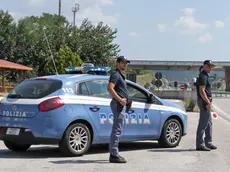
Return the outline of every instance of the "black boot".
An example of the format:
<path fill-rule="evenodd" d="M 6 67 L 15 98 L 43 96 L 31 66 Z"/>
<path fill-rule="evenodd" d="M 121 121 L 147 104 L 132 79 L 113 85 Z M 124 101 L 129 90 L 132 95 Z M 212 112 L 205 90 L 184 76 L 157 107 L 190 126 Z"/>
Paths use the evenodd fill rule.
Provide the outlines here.
<path fill-rule="evenodd" d="M 217 147 L 213 145 L 209 145 L 209 146 L 206 147 L 213 150 L 218 148 Z"/>
<path fill-rule="evenodd" d="M 110 163 L 125 163 L 128 162 L 124 159 L 126 158 L 124 158 L 119 155 L 118 156 L 114 156 L 110 154 L 110 155 L 109 159 Z"/>
<path fill-rule="evenodd" d="M 201 147 L 197 147 L 196 150 L 199 151 L 210 151 L 210 149 L 204 146 L 199 146 Z"/>

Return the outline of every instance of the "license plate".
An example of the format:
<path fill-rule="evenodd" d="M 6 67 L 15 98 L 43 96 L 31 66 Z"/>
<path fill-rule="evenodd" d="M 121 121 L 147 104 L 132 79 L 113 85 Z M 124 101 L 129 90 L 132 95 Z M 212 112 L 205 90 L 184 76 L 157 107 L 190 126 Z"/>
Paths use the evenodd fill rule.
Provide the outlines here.
<path fill-rule="evenodd" d="M 9 135 L 19 135 L 20 131 L 20 129 L 16 128 L 8 128 L 6 134 Z"/>

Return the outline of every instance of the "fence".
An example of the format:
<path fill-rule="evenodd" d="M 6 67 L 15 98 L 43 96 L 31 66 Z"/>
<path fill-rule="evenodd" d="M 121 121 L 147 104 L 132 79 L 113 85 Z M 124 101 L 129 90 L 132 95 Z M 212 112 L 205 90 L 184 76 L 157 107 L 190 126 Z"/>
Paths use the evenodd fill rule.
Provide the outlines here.
<path fill-rule="evenodd" d="M 11 92 L 14 87 L 7 86 L 6 85 L 4 90 L 3 86 L 0 86 L 0 93 L 6 93 L 4 92 L 8 93 Z"/>

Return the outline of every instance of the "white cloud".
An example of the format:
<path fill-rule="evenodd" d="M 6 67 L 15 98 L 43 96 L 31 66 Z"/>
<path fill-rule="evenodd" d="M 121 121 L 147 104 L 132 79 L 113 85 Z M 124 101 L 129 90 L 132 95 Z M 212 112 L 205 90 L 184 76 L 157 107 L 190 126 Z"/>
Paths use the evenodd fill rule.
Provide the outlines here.
<path fill-rule="evenodd" d="M 113 5 L 113 1 L 111 0 L 100 0 L 102 4 L 107 5 Z"/>
<path fill-rule="evenodd" d="M 218 20 L 216 21 L 215 22 L 215 27 L 218 28 L 224 28 L 225 27 L 225 23 L 223 21 L 219 20 Z"/>
<path fill-rule="evenodd" d="M 212 35 L 208 32 L 206 32 L 206 33 L 198 38 L 198 41 L 202 43 L 208 42 L 212 41 Z"/>
<path fill-rule="evenodd" d="M 96 24 L 97 23 L 103 21 L 104 23 L 112 25 L 117 23 L 117 20 L 118 14 L 110 15 L 106 15 L 102 12 L 102 8 L 99 4 L 95 4 L 93 5 L 92 5 L 83 9 L 76 14 L 76 23 L 80 24 L 81 22 L 84 18 L 88 18 L 91 21 Z M 70 18 L 70 20 L 72 20 L 72 16 L 68 18 Z"/>
<path fill-rule="evenodd" d="M 45 1 L 43 0 L 28 0 L 28 5 L 31 7 L 38 7 L 42 6 Z"/>
<path fill-rule="evenodd" d="M 158 31 L 161 32 L 167 32 L 167 25 L 165 24 L 158 24 L 157 27 Z"/>
<path fill-rule="evenodd" d="M 136 37 L 141 36 L 136 32 L 129 32 L 128 35 L 134 37 Z"/>
<path fill-rule="evenodd" d="M 191 8 L 187 8 L 182 11 L 184 11 L 184 15 L 179 18 L 180 19 L 175 22 L 175 26 L 180 29 L 181 29 L 182 33 L 195 35 L 202 32 L 210 27 L 208 24 L 198 22 L 195 17 L 194 15 L 195 11 L 195 9 Z"/>
<path fill-rule="evenodd" d="M 75 3 L 81 4 L 80 5 L 80 9 L 76 14 L 76 25 L 80 25 L 81 24 L 83 19 L 88 18 L 94 24 L 96 24 L 102 21 L 105 24 L 111 25 L 112 26 L 116 24 L 119 16 L 119 14 L 114 13 L 107 15 L 103 10 L 108 7 L 115 4 L 113 0 L 62 0 L 62 5 L 61 14 L 67 18 L 72 24 L 73 20 L 73 14 L 72 9 Z M 10 9 L 10 4 L 8 8 L 8 9 L 13 15 L 16 20 L 17 20 L 19 15 L 18 16 L 19 13 L 21 18 L 22 17 L 26 16 L 25 13 L 28 16 L 33 15 L 37 16 L 42 15 L 43 12 L 48 13 L 54 14 L 58 14 L 58 9 L 59 1 L 57 0 L 21 0 L 20 3 L 18 2 L 15 3 L 15 6 L 18 6 L 18 10 L 16 11 Z M 23 9 L 23 11 L 21 10 L 19 9 Z"/>
<path fill-rule="evenodd" d="M 9 12 L 10 15 L 17 21 L 21 18 L 25 16 L 26 15 L 20 12 Z"/>

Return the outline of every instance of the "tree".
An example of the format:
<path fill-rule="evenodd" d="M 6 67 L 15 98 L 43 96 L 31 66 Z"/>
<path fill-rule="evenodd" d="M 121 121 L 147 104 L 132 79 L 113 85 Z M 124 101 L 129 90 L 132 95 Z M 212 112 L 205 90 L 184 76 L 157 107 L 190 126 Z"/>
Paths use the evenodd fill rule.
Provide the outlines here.
<path fill-rule="evenodd" d="M 0 57 L 5 58 L 9 60 L 11 60 L 14 55 L 13 51 L 15 46 L 16 29 L 16 25 L 12 17 L 8 12 L 4 12 L 3 10 L 0 10 Z"/>
<path fill-rule="evenodd" d="M 70 48 L 66 47 L 67 48 L 61 48 L 55 55 L 54 60 L 58 73 L 59 74 L 63 74 L 67 73 L 64 68 L 71 67 L 81 66 L 83 62 L 80 57 L 80 56 L 73 52 L 72 51 Z M 54 74 L 56 73 L 53 61 L 51 57 L 47 60 L 47 61 L 44 68 L 44 73 L 45 75 Z"/>
<path fill-rule="evenodd" d="M 22 64 L 33 68 L 33 74 L 37 76 L 54 73 L 53 68 L 47 65 L 54 66 L 50 61 L 51 53 L 55 56 L 56 60 L 60 60 L 62 67 L 69 65 L 77 65 L 81 63 L 81 60 L 76 60 L 80 63 L 63 63 L 63 56 L 70 61 L 74 61 L 79 58 L 84 62 L 92 63 L 97 66 L 110 66 L 115 67 L 115 62 L 114 57 L 118 56 L 120 50 L 118 45 L 113 43 L 113 41 L 116 36 L 117 31 L 106 25 L 101 22 L 97 25 L 94 25 L 86 18 L 79 27 L 72 26 L 65 17 L 46 13 L 44 13 L 40 16 L 30 16 L 20 19 L 18 23 L 13 22 L 13 18 L 8 12 L 0 11 L 0 55 L 2 54 L 7 57 L 10 61 Z M 63 69 L 59 68 L 57 72 L 64 73 Z M 56 55 L 57 51 L 60 54 L 66 53 L 66 55 Z"/>
<path fill-rule="evenodd" d="M 117 44 L 113 44 L 113 41 L 116 36 L 117 31 L 115 28 L 114 32 L 108 25 L 103 25 L 102 21 L 96 26 L 95 26 L 87 19 L 85 19 L 82 23 L 82 25 L 73 32 L 74 39 L 72 44 L 70 45 L 69 46 L 80 55 L 81 59 L 86 63 L 91 63 L 102 66 L 106 66 L 109 64 L 114 62 L 114 57 L 118 56 L 118 54 L 120 51 L 119 47 Z"/>
<path fill-rule="evenodd" d="M 69 31 L 68 26 L 69 28 L 69 23 L 64 17 L 60 16 L 43 13 L 43 15 L 39 17 L 35 17 L 33 16 L 24 18 L 19 21 L 17 29 L 18 30 L 17 41 L 17 60 L 21 59 L 22 63 L 25 65 L 32 65 L 38 76 L 44 75 L 44 68 L 48 59 L 51 55 L 51 53 L 54 54 L 61 48 L 65 46 L 65 38 L 67 34 L 68 36 Z"/>

